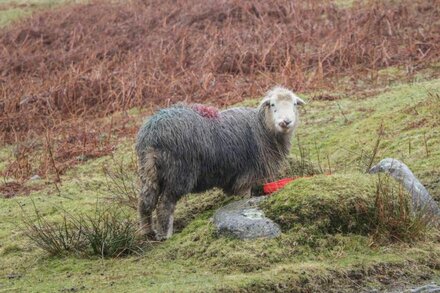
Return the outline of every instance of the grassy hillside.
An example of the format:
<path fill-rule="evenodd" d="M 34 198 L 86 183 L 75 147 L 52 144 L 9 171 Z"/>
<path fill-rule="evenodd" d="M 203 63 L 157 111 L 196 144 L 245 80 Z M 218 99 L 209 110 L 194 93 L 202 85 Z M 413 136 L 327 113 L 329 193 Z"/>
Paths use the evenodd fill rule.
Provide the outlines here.
<path fill-rule="evenodd" d="M 364 98 L 354 95 L 347 96 L 331 102 L 313 101 L 310 105 L 305 116 L 303 125 L 298 132 L 299 142 L 302 148 L 306 149 L 316 162 L 319 154 L 322 168 L 341 170 L 356 168 L 360 171 L 365 171 L 371 161 L 376 143 L 379 139 L 379 147 L 375 156 L 376 161 L 381 158 L 392 157 L 402 160 L 420 177 L 422 181 L 434 195 L 440 196 L 438 182 L 440 175 L 440 150 L 438 146 L 440 142 L 440 80 L 425 81 L 393 86 L 391 90 L 384 90 L 381 94 Z M 331 167 L 326 161 L 326 157 L 330 157 Z"/>
<path fill-rule="evenodd" d="M 216 289 L 253 291 L 260 290 L 358 291 L 362 288 L 380 288 L 412 283 L 422 283 L 427 279 L 439 278 L 440 240 L 437 230 L 429 230 L 413 241 L 392 240 L 380 241 L 375 238 L 376 228 L 374 202 L 378 177 L 362 173 L 369 163 L 381 123 L 383 130 L 374 163 L 386 156 L 402 159 L 409 165 L 428 187 L 432 194 L 439 196 L 440 152 L 436 146 L 439 142 L 440 120 L 438 116 L 440 84 L 439 79 L 391 86 L 363 99 L 353 96 L 341 96 L 334 100 L 317 100 L 318 94 L 309 95 L 308 104 L 302 114 L 302 122 L 298 134 L 303 156 L 307 156 L 318 166 L 317 156 L 319 152 L 322 170 L 338 174 L 295 181 L 273 196 L 264 206 L 266 213 L 283 226 L 283 233 L 280 238 L 271 240 L 245 241 L 216 237 L 209 219 L 215 208 L 229 201 L 217 190 L 199 196 L 191 195 L 179 203 L 177 218 L 181 231 L 165 242 L 145 246 L 143 254 L 117 259 L 84 258 L 72 256 L 50 257 L 26 238 L 20 219 L 33 214 L 34 206 L 49 220 L 59 221 L 64 209 L 71 213 L 93 211 L 97 205 L 110 205 L 108 186 L 102 168 L 124 160 L 126 175 L 133 180 L 135 167 L 131 162 L 133 140 L 120 144 L 112 159 L 108 156 L 89 161 L 70 170 L 63 176 L 59 194 L 54 185 L 44 186 L 29 195 L 0 200 L 0 272 L 2 289 L 23 292 L 72 290 L 121 292 L 126 291 L 142 292 L 146 287 L 152 291 L 203 291 Z M 293 156 L 300 157 L 296 138 L 292 150 Z M 12 150 L 3 148 L 1 156 L 6 156 Z M 136 217 L 136 210 L 128 210 L 132 217 Z"/>
<path fill-rule="evenodd" d="M 380 1 L 254 1 L 93 1 L 86 5 L 57 5 L 89 1 L 40 0 L 0 0 L 0 69 L 0 292 L 231 292 L 361 292 L 375 289 L 397 291 L 413 285 L 440 281 L 440 231 L 426 225 L 410 212 L 407 194 L 389 177 L 365 174 L 369 167 L 387 156 L 400 159 L 412 169 L 436 200 L 440 201 L 440 34 L 439 6 L 424 0 Z M 294 89 L 308 102 L 301 110 L 301 123 L 295 136 L 285 174 L 322 174 L 292 182 L 261 205 L 267 215 L 282 226 L 282 235 L 277 239 L 248 241 L 217 237 L 210 219 L 215 210 L 238 197 L 227 197 L 219 190 L 187 196 L 177 204 L 174 237 L 164 242 L 146 242 L 136 237 L 137 166 L 133 148 L 135 134 L 146 112 L 176 101 L 204 102 L 220 106 L 256 106 L 263 91 L 278 83 Z M 59 241 L 43 243 L 54 248 L 51 254 L 29 238 L 36 233 Z M 86 242 L 76 234 L 94 223 L 99 223 L 93 238 Z M 117 253 L 104 253 L 105 239 L 116 240 L 125 233 L 131 242 L 110 242 Z M 119 245 L 130 246 L 130 250 L 119 251 Z M 53 6 L 58 8 L 33 14 Z"/>

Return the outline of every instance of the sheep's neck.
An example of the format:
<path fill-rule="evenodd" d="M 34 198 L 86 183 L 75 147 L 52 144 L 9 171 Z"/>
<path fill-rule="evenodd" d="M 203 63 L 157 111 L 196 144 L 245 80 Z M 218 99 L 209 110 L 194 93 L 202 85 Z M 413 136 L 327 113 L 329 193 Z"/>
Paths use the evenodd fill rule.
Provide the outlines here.
<path fill-rule="evenodd" d="M 267 177 L 271 177 L 276 175 L 280 166 L 282 162 L 288 154 L 290 149 L 291 143 L 290 141 L 293 134 L 293 132 L 285 134 L 275 133 L 275 130 L 267 126 L 265 117 L 264 116 L 264 112 L 260 111 L 259 116 L 259 121 L 261 125 L 260 132 L 261 138 L 263 142 L 261 152 L 262 160 L 266 163 L 262 164 L 266 170 L 264 176 Z"/>

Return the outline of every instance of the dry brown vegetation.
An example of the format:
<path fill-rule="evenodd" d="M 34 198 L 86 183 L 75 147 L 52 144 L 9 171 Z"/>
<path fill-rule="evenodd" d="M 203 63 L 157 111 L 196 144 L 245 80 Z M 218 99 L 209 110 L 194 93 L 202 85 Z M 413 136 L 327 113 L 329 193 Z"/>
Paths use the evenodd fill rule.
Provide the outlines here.
<path fill-rule="evenodd" d="M 257 96 L 276 83 L 284 84 L 298 91 L 310 91 L 316 89 L 332 89 L 335 78 L 348 75 L 353 82 L 360 78 L 375 80 L 377 70 L 389 66 L 404 66 L 409 74 L 440 59 L 440 1 L 405 0 L 401 1 L 360 1 L 349 7 L 341 7 L 329 1 L 260 1 L 246 2 L 234 0 L 218 1 L 138 1 L 119 3 L 97 2 L 90 4 L 67 6 L 39 14 L 0 32 L 0 141 L 7 143 L 22 143 L 37 140 L 45 155 L 38 167 L 25 167 L 36 169 L 43 176 L 52 168 L 58 173 L 81 156 L 98 156 L 110 152 L 114 144 L 101 136 L 103 132 L 110 136 L 114 133 L 113 124 L 97 124 L 89 120 L 137 106 L 146 109 L 179 101 L 206 102 L 222 106 L 231 104 L 248 97 Z M 18 166 L 18 171 L 12 166 L 7 170 L 16 177 L 25 178 L 35 171 L 27 173 Z M 118 133 L 133 135 L 135 127 Z M 19 151 L 16 162 L 23 161 Z"/>

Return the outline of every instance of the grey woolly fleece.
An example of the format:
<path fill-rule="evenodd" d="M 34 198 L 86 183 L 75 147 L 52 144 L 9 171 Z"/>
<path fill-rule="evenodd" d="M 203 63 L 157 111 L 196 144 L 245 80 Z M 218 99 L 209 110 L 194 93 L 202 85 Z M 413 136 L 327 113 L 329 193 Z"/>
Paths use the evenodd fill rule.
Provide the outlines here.
<path fill-rule="evenodd" d="M 161 110 L 142 126 L 138 134 L 136 148 L 140 163 L 144 162 L 147 153 L 154 151 L 159 186 L 162 191 L 165 187 L 176 198 L 190 192 L 201 192 L 214 187 L 222 188 L 227 194 L 239 194 L 248 190 L 265 179 L 275 175 L 290 148 L 290 140 L 294 131 L 286 135 L 278 134 L 266 125 L 265 112 L 263 106 L 257 109 L 249 108 L 234 108 L 220 112 L 218 117 L 205 117 L 188 105 L 181 104 Z"/>

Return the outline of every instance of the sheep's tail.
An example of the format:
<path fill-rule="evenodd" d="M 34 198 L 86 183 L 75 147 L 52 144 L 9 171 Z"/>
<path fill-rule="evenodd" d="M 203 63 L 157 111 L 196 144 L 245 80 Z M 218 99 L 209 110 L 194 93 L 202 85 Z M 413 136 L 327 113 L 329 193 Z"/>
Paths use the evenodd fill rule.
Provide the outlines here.
<path fill-rule="evenodd" d="M 142 234 L 149 236 L 153 234 L 152 223 L 152 214 L 157 204 L 160 193 L 160 188 L 158 176 L 157 160 L 156 151 L 151 149 L 146 151 L 139 156 L 140 167 L 139 171 L 141 182 L 141 188 L 139 196 L 139 202 L 138 209 L 140 217 L 140 221 Z"/>

